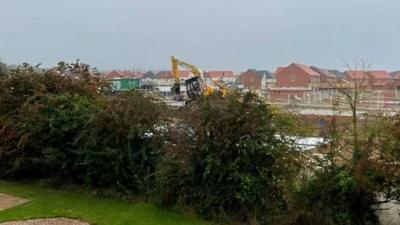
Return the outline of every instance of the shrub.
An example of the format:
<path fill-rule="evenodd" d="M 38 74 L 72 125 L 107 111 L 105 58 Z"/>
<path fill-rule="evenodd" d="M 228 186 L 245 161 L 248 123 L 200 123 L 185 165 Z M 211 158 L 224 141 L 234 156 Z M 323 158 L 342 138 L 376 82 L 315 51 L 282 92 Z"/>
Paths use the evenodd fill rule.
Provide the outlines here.
<path fill-rule="evenodd" d="M 153 186 L 155 165 L 161 151 L 161 143 L 157 130 L 162 124 L 162 107 L 139 93 L 134 92 L 113 96 L 106 95 L 102 90 L 107 90 L 107 84 L 90 74 L 88 65 L 78 63 L 74 64 L 60 63 L 56 68 L 44 71 L 27 65 L 9 72 L 0 81 L 0 178 L 59 178 L 81 184 L 85 183 L 99 188 L 113 188 L 126 193 L 147 192 Z"/>
<path fill-rule="evenodd" d="M 47 95 L 31 104 L 25 102 L 19 109 L 17 118 L 10 127 L 14 132 L 13 138 L 8 140 L 8 144 L 4 143 L 1 153 L 2 168 L 1 172 L 2 176 L 13 177 L 48 177 L 57 176 L 73 178 L 74 170 L 74 165 L 76 161 L 75 153 L 78 148 L 77 138 L 87 122 L 97 110 L 96 105 L 89 99 L 83 96 L 68 94 L 62 94 L 58 95 Z"/>
<path fill-rule="evenodd" d="M 395 159 L 397 154 L 393 154 L 398 148 L 396 134 L 396 127 L 398 123 L 396 118 L 383 117 L 379 116 L 370 118 L 366 116 L 361 120 L 356 117 L 353 123 L 362 124 L 349 129 L 345 126 L 339 129 L 333 124 L 328 135 L 330 143 L 324 150 L 325 154 L 322 160 L 317 160 L 318 164 L 311 168 L 312 173 L 308 174 L 305 182 L 300 184 L 289 213 L 287 224 L 296 224 L 307 225 L 318 224 L 325 225 L 380 224 L 376 212 L 382 209 L 382 204 L 392 202 L 399 199 L 399 181 L 397 173 L 398 166 Z M 354 131 L 355 127 L 357 131 L 355 135 Z"/>
<path fill-rule="evenodd" d="M 60 156 L 76 149 L 75 140 L 87 121 L 95 111 L 98 93 L 90 90 L 87 84 L 68 76 L 62 76 L 58 70 L 43 71 L 25 64 L 24 66 L 10 72 L 0 82 L 0 144 L 1 177 L 11 177 L 50 176 L 54 173 L 65 174 L 67 170 L 64 159 L 58 158 L 58 168 L 53 168 L 55 162 L 53 153 L 57 152 Z M 78 63 L 75 67 L 87 67 Z"/>
<path fill-rule="evenodd" d="M 368 224 L 380 224 L 375 213 L 377 204 L 379 201 L 379 197 L 375 192 L 380 185 L 372 182 L 374 180 L 379 183 L 380 178 L 378 174 L 374 174 L 372 169 L 363 172 L 370 173 L 362 175 L 369 180 L 362 182 L 356 177 L 346 168 L 337 168 L 330 171 L 325 170 L 318 172 L 312 180 L 303 185 L 297 194 L 297 198 L 294 204 L 288 224 L 299 225 L 311 225 L 315 224 L 328 225 L 350 225 L 357 224 L 361 225 Z"/>
<path fill-rule="evenodd" d="M 222 218 L 226 216 L 232 217 L 237 221 L 246 222 L 251 224 L 272 222 L 277 219 L 286 206 L 283 193 L 285 182 L 290 183 L 289 175 L 292 169 L 290 148 L 280 139 L 276 135 L 279 126 L 276 122 L 276 115 L 272 114 L 269 106 L 254 94 L 249 93 L 244 95 L 234 94 L 225 99 L 212 96 L 201 100 L 192 111 L 183 111 L 186 115 L 173 128 L 171 142 L 168 147 L 165 159 L 162 163 L 159 176 L 161 193 L 161 201 L 163 205 L 171 206 L 178 205 L 188 208 L 192 208 L 204 217 Z"/>
<path fill-rule="evenodd" d="M 137 192 L 146 193 L 152 190 L 154 183 L 155 166 L 159 157 L 162 152 L 162 136 L 159 128 L 163 126 L 163 108 L 158 105 L 152 103 L 150 99 L 144 97 L 140 94 L 136 92 L 131 92 L 106 100 L 105 107 L 93 120 L 89 122 L 85 130 L 81 134 L 79 138 L 80 145 L 78 158 L 80 174 L 80 179 L 96 187 L 115 187 L 128 193 Z"/>
<path fill-rule="evenodd" d="M 8 70 L 8 66 L 4 63 L 0 61 L 0 78 L 5 74 L 6 74 Z"/>

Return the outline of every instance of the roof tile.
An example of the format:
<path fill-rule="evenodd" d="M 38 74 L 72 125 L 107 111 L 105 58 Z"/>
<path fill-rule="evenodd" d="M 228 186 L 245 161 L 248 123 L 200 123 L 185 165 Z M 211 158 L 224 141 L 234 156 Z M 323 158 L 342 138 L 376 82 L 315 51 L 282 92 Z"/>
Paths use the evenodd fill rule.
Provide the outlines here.
<path fill-rule="evenodd" d="M 327 77 L 333 78 L 337 78 L 335 74 L 331 73 L 329 70 L 317 67 L 311 66 L 310 68 L 312 69 L 321 75 Z"/>
<path fill-rule="evenodd" d="M 206 76 L 212 78 L 235 78 L 234 73 L 233 71 L 208 71 L 210 72 L 206 72 Z"/>
<path fill-rule="evenodd" d="M 305 65 L 297 63 L 293 63 L 293 64 L 301 69 L 310 75 L 315 76 L 320 76 L 320 74 L 313 70 L 309 67 Z"/>
<path fill-rule="evenodd" d="M 352 70 L 350 71 L 351 70 L 345 72 L 345 73 L 349 78 L 354 79 L 367 79 L 369 78 L 367 72 L 363 71 Z"/>
<path fill-rule="evenodd" d="M 385 71 L 368 71 L 368 74 L 372 77 L 376 79 L 391 79 L 391 77 L 389 73 Z"/>

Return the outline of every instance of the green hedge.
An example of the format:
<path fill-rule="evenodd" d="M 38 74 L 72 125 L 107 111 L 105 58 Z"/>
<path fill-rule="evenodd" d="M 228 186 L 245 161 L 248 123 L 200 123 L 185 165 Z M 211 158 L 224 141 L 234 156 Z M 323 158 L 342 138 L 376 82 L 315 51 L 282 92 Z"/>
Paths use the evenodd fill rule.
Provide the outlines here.
<path fill-rule="evenodd" d="M 62 64 L 57 68 L 46 71 L 41 71 L 26 65 L 11 72 L 0 80 L 0 177 L 7 178 L 55 178 L 77 183 L 90 185 L 97 188 L 114 188 L 125 193 L 140 193 L 149 191 L 154 180 L 155 166 L 161 150 L 162 141 L 158 138 L 156 127 L 162 126 L 162 107 L 153 103 L 151 99 L 147 98 L 136 92 L 125 93 L 116 97 L 103 94 L 107 87 L 105 83 L 89 74 L 89 66 L 82 64 Z"/>
<path fill-rule="evenodd" d="M 201 100 L 197 106 L 179 123 L 180 130 L 175 133 L 169 146 L 167 152 L 160 176 L 161 201 L 164 205 L 171 206 L 176 205 L 194 210 L 205 217 L 222 218 L 226 217 L 247 224 L 254 224 L 258 223 L 269 224 L 277 221 L 286 207 L 286 202 L 284 198 L 285 187 L 296 167 L 293 160 L 293 150 L 275 135 L 280 125 L 272 112 L 271 107 L 254 94 L 249 93 L 244 95 L 236 94 L 224 99 L 214 96 Z"/>

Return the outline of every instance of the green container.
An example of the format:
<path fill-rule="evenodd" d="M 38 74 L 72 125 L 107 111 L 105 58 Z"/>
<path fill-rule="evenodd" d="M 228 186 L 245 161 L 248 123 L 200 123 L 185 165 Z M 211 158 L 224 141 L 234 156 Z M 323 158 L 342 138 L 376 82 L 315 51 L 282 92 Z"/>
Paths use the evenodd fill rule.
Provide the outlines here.
<path fill-rule="evenodd" d="M 117 79 L 111 80 L 113 87 L 114 90 L 123 91 L 127 91 L 137 89 L 140 87 L 140 81 L 139 79 L 131 78 L 124 78 L 120 79 Z"/>

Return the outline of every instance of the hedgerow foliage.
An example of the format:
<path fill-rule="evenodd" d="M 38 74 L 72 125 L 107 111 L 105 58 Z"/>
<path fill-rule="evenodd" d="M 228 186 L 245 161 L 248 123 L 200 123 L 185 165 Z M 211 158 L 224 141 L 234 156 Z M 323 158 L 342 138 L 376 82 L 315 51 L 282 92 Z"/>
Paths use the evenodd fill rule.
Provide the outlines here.
<path fill-rule="evenodd" d="M 356 118 L 361 125 L 357 126 L 357 145 L 354 144 L 354 137 L 350 136 L 347 126 L 340 129 L 333 127 L 328 134 L 331 144 L 321 159 L 308 175 L 306 180 L 299 187 L 289 210 L 288 224 L 311 225 L 315 224 L 328 225 L 348 225 L 381 224 L 377 213 L 387 207 L 381 204 L 397 202 L 399 198 L 399 184 L 397 159 L 400 140 L 398 135 L 398 117 L 379 116 L 372 119 L 365 117 L 361 120 Z"/>
<path fill-rule="evenodd" d="M 321 147 L 321 154 L 314 159 L 311 153 L 294 151 L 293 138 L 302 130 L 295 126 L 296 120 L 291 114 L 284 115 L 276 108 L 270 106 L 253 93 L 229 93 L 228 97 L 214 96 L 203 97 L 193 104 L 176 111 L 167 110 L 154 99 L 136 91 L 109 95 L 109 85 L 92 73 L 89 66 L 78 62 L 73 64 L 59 63 L 54 69 L 44 70 L 25 64 L 17 70 L 0 71 L 0 178 L 28 178 L 60 180 L 64 183 L 85 184 L 97 189 L 115 189 L 122 194 L 155 194 L 162 205 L 192 210 L 206 218 L 216 218 L 240 224 L 342 225 L 359 224 L 380 224 L 375 212 L 380 209 L 381 204 L 400 199 L 399 163 L 400 159 L 400 117 L 383 116 L 370 121 L 367 117 L 357 118 L 357 97 L 353 103 L 353 116 L 350 124 L 338 128 L 334 117 L 327 133 L 328 145 Z M 166 116 L 171 120 L 166 123 Z"/>
<path fill-rule="evenodd" d="M 127 192 L 150 192 L 153 188 L 153 183 L 155 176 L 155 167 L 162 152 L 163 138 L 159 128 L 163 126 L 162 111 L 162 107 L 153 103 L 147 98 L 138 93 L 133 92 L 120 95 L 107 100 L 103 109 L 80 135 L 79 141 L 81 152 L 79 156 L 78 161 L 82 162 L 80 168 L 82 168 L 80 178 L 86 182 L 96 186 L 106 187 L 110 184 L 115 184 Z"/>
<path fill-rule="evenodd" d="M 193 209 L 201 215 L 207 217 L 220 218 L 224 216 L 231 217 L 239 223 L 257 224 L 258 223 L 269 224 L 277 219 L 286 206 L 286 202 L 284 198 L 285 186 L 289 183 L 291 172 L 293 172 L 292 151 L 277 135 L 278 127 L 277 121 L 269 106 L 252 93 L 243 95 L 235 94 L 223 99 L 214 96 L 201 100 L 192 111 L 184 111 L 185 115 L 175 128 L 175 132 L 167 152 L 160 176 L 161 190 L 161 200 L 163 204 L 168 206 L 179 205 L 183 207 Z"/>
<path fill-rule="evenodd" d="M 153 145 L 160 143 L 155 137 L 159 137 L 154 129 L 161 124 L 161 108 L 150 100 L 135 92 L 123 94 L 118 96 L 109 96 L 104 94 L 108 87 L 102 80 L 91 74 L 89 66 L 78 62 L 73 64 L 60 63 L 57 67 L 46 71 L 26 65 L 8 73 L 0 81 L 0 177 L 7 178 L 62 178 L 73 182 L 89 184 L 95 187 L 117 188 L 124 191 L 133 192 L 143 192 L 148 190 L 154 178 L 155 164 L 160 149 Z"/>
<path fill-rule="evenodd" d="M 385 181 L 382 175 L 377 173 L 378 171 L 373 168 L 360 168 L 362 174 L 358 174 L 345 167 L 338 167 L 330 170 L 326 169 L 319 171 L 305 184 L 303 184 L 297 194 L 297 198 L 294 205 L 293 214 L 288 217 L 293 220 L 287 224 L 313 225 L 311 224 L 332 225 L 373 224 L 380 224 L 375 213 L 377 205 L 380 200 L 378 193 L 380 188 L 385 188 Z"/>

